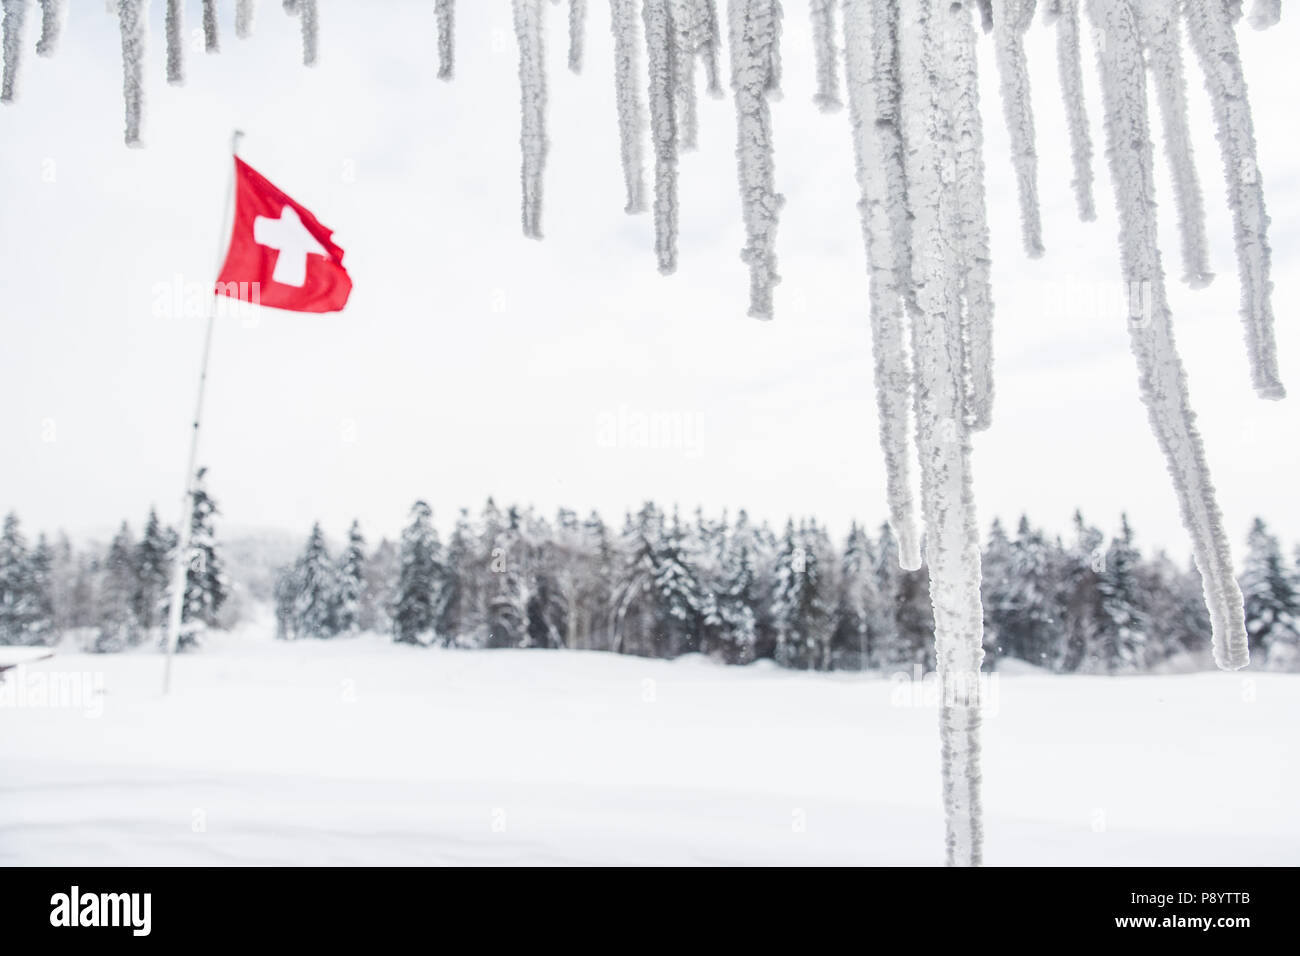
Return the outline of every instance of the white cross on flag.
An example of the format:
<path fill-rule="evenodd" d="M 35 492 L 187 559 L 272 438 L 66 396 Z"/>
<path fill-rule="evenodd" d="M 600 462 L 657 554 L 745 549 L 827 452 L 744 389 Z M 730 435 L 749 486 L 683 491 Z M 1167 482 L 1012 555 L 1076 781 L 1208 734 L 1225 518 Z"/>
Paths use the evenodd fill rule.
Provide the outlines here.
<path fill-rule="evenodd" d="M 236 207 L 230 247 L 215 289 L 217 293 L 280 309 L 316 313 L 342 310 L 351 292 L 351 280 L 342 264 L 343 250 L 331 240 L 332 231 L 320 223 L 313 214 L 236 156 Z"/>

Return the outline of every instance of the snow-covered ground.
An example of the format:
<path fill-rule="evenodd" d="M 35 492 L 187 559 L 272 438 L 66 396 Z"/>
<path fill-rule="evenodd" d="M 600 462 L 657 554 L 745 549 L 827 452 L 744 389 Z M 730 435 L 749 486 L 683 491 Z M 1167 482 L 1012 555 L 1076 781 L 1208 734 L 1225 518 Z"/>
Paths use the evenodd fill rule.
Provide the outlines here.
<path fill-rule="evenodd" d="M 457 863 L 748 863 L 941 864 L 943 856 L 936 710 L 922 688 L 869 675 L 790 673 L 765 664 L 731 669 L 697 658 L 666 662 L 578 652 L 429 650 L 395 646 L 379 638 L 285 644 L 244 633 L 178 659 L 172 696 L 160 697 L 161 658 L 151 653 L 59 656 L 15 671 L 0 700 L 0 864 Z M 1003 674 L 991 687 L 984 745 L 987 864 L 1300 864 L 1300 743 L 1300 676 L 1250 674 L 1070 679 L 1022 672 Z M 39 701 L 62 678 L 58 707 Z"/>

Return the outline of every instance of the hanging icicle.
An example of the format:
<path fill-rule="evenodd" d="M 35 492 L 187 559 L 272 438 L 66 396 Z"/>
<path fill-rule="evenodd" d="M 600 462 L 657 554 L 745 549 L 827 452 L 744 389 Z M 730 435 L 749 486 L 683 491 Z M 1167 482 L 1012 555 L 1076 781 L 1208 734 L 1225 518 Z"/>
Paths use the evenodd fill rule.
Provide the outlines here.
<path fill-rule="evenodd" d="M 165 16 L 166 66 L 167 82 L 172 85 L 182 85 L 184 81 L 183 61 L 184 29 L 183 16 L 184 0 L 167 0 Z"/>
<path fill-rule="evenodd" d="M 252 35 L 254 24 L 256 0 L 237 0 L 236 9 L 235 32 L 238 39 L 247 39 Z"/>
<path fill-rule="evenodd" d="M 1281 0 L 1255 0 L 1248 19 L 1254 29 L 1261 30 L 1277 24 L 1280 20 L 1281 6 Z"/>
<path fill-rule="evenodd" d="M 1157 239 L 1153 154 L 1146 102 L 1145 68 L 1138 19 L 1129 0 L 1087 0 L 1093 26 L 1104 40 L 1096 45 L 1104 98 L 1109 159 L 1121 227 L 1121 255 L 1123 278 L 1130 293 L 1129 327 L 1131 346 L 1138 360 L 1142 397 L 1174 483 L 1183 520 L 1191 536 L 1212 625 L 1214 657 L 1220 668 L 1237 669 L 1249 662 L 1242 597 L 1233 572 L 1227 538 L 1209 474 L 1204 449 L 1189 402 L 1185 372 L 1175 347 Z"/>
<path fill-rule="evenodd" d="M 1078 16 L 1078 0 L 1053 0 L 1046 12 L 1047 23 L 1055 25 L 1059 81 L 1061 86 L 1070 141 L 1073 172 L 1072 184 L 1079 216 L 1082 221 L 1089 222 L 1096 220 L 1092 165 L 1093 149 L 1083 91 L 1083 79 Z"/>
<path fill-rule="evenodd" d="M 41 24 L 41 34 L 36 46 L 37 54 L 44 57 L 52 56 L 55 51 L 66 13 L 65 0 L 41 0 L 42 19 Z"/>
<path fill-rule="evenodd" d="M 696 64 L 698 31 L 696 26 L 697 0 L 669 0 L 668 9 L 672 32 L 672 86 L 675 115 L 677 145 L 678 151 L 694 151 L 697 147 L 697 126 Z"/>
<path fill-rule="evenodd" d="M 298 14 L 301 22 L 303 59 L 303 65 L 311 67 L 316 65 L 318 50 L 319 21 L 317 0 L 298 0 Z"/>
<path fill-rule="evenodd" d="M 1148 55 L 1161 115 L 1167 161 L 1170 168 L 1181 236 L 1183 280 L 1193 288 L 1203 288 L 1213 280 L 1210 270 L 1203 197 L 1195 166 L 1188 120 L 1188 109 L 1177 7 L 1181 0 L 1146 0 L 1135 6 L 1139 26 Z"/>
<path fill-rule="evenodd" d="M 696 0 L 699 13 L 699 55 L 704 63 L 706 78 L 706 90 L 712 98 L 720 98 L 724 95 L 720 79 L 719 56 L 721 45 L 720 26 L 716 4 L 716 0 Z"/>
<path fill-rule="evenodd" d="M 521 138 L 522 222 L 524 234 L 530 238 L 542 239 L 541 221 L 543 175 L 548 146 L 545 127 L 546 95 L 545 54 L 541 0 L 512 0 L 515 32 L 519 48 L 519 74 L 521 94 Z"/>
<path fill-rule="evenodd" d="M 437 39 L 439 62 L 437 77 L 443 80 L 453 80 L 455 47 L 454 42 L 455 12 L 455 0 L 435 0 L 435 17 L 437 28 Z"/>
<path fill-rule="evenodd" d="M 778 0 L 728 0 L 732 86 L 736 103 L 738 144 L 737 153 L 740 190 L 747 242 L 740 258 L 750 267 L 751 279 L 749 316 L 765 320 L 773 318 L 773 288 L 781 280 L 776 271 L 775 240 L 778 215 L 785 198 L 775 191 L 773 140 L 769 96 L 780 95 L 780 36 L 782 11 Z"/>
<path fill-rule="evenodd" d="M 963 413 L 962 240 L 959 230 L 952 115 L 947 106 L 959 19 L 969 17 L 969 9 L 950 0 L 907 0 L 899 29 L 907 183 L 912 222 L 912 259 L 916 298 L 912 342 L 915 381 L 913 385 L 921 479 L 926 561 L 929 571 L 940 694 L 940 719 L 947 864 L 959 866 L 979 865 L 983 856 L 980 796 L 980 706 L 979 673 L 983 657 L 979 542 L 971 483 L 969 434 Z"/>
<path fill-rule="evenodd" d="M 0 77 L 0 102 L 14 102 L 17 77 L 21 56 L 22 31 L 26 10 L 27 0 L 3 0 L 3 39 L 3 71 Z"/>
<path fill-rule="evenodd" d="M 955 180 L 957 227 L 961 242 L 959 262 L 964 266 L 962 288 L 964 299 L 962 322 L 966 372 L 964 404 L 966 424 L 974 431 L 986 430 L 992 423 L 993 382 L 991 258 L 989 229 L 987 225 L 983 155 L 983 132 L 979 101 L 976 35 L 970 16 L 943 16 L 947 32 L 946 52 L 951 79 L 949 102 L 952 117 L 953 167 L 950 173 Z"/>
<path fill-rule="evenodd" d="M 143 107 L 143 62 L 147 25 L 143 0 L 117 0 L 117 9 L 121 39 L 121 48 L 124 80 L 125 122 L 124 141 L 128 147 L 138 147 L 142 145 L 140 137 Z"/>
<path fill-rule="evenodd" d="M 833 112 L 842 108 L 839 92 L 835 15 L 835 0 L 810 0 L 817 86 L 813 101 L 822 112 Z"/>
<path fill-rule="evenodd" d="M 1236 35 L 1222 3 L 1217 0 L 1188 0 L 1184 5 L 1192 45 L 1202 66 L 1215 117 L 1228 189 L 1228 202 L 1233 214 L 1235 243 L 1243 299 L 1242 314 L 1248 348 L 1253 386 L 1259 396 L 1273 400 L 1286 397 L 1278 366 L 1272 305 L 1271 252 L 1267 235 L 1269 219 L 1265 209 L 1262 180 L 1258 166 L 1254 129 Z"/>
<path fill-rule="evenodd" d="M 640 39 L 636 0 L 610 0 L 611 16 L 611 29 L 614 39 L 615 89 L 620 145 L 620 154 L 626 192 L 625 213 L 634 214 L 646 211 L 643 159 L 643 134 L 645 115 L 638 86 Z"/>
<path fill-rule="evenodd" d="M 675 38 L 670 5 L 675 0 L 643 0 L 643 12 L 649 81 L 649 109 L 651 141 L 655 158 L 654 215 L 656 257 L 661 274 L 671 274 L 676 268 L 678 210 L 677 191 L 677 171 L 678 155 L 676 111 L 674 89 L 674 58 Z"/>
<path fill-rule="evenodd" d="M 898 0 L 843 0 L 846 87 L 853 138 L 860 211 L 870 273 L 869 308 L 880 441 L 884 460 L 890 525 L 898 542 L 899 564 L 907 570 L 920 569 L 921 560 L 910 474 L 912 451 L 909 435 L 912 372 L 905 347 L 906 290 L 910 289 L 907 212 L 899 115 L 896 29 Z"/>
<path fill-rule="evenodd" d="M 205 48 L 206 53 L 220 53 L 219 42 L 216 0 L 202 0 L 202 19 Z"/>
<path fill-rule="evenodd" d="M 586 0 L 570 0 L 569 17 L 569 41 L 568 64 L 570 71 L 576 74 L 581 72 L 583 63 L 586 10 Z"/>
<path fill-rule="evenodd" d="M 1044 253 L 1037 183 L 1037 159 L 1028 67 L 1024 45 L 1024 35 L 1032 21 L 1036 0 L 995 0 L 993 8 L 993 31 L 997 62 L 1001 79 L 1000 88 L 1012 153 L 1012 161 L 1016 174 L 1022 225 L 1022 239 L 1026 254 L 1035 259 Z"/>

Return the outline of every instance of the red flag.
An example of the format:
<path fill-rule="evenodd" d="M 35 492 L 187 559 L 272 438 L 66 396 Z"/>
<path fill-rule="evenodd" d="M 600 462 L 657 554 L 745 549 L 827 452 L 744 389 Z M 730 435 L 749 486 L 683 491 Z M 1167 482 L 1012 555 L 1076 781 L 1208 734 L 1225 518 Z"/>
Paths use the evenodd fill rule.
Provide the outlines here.
<path fill-rule="evenodd" d="M 342 263 L 344 251 L 331 240 L 332 231 L 320 223 L 315 216 L 236 156 L 236 202 L 234 222 L 228 254 L 216 284 L 216 293 L 279 309 L 318 313 L 342 310 L 349 296 L 352 283 Z"/>

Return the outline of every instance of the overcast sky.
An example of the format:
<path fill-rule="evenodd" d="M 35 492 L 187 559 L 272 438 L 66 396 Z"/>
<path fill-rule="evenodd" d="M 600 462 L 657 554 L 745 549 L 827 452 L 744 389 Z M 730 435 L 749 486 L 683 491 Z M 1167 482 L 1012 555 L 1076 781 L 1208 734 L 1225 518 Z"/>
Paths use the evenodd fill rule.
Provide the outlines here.
<path fill-rule="evenodd" d="M 32 6 L 17 103 L 0 107 L 0 290 L 5 334 L 0 356 L 0 509 L 17 509 L 29 528 L 100 534 L 124 517 L 137 528 L 151 503 L 175 521 L 202 340 L 202 319 L 161 307 L 213 280 L 232 127 L 245 129 L 244 158 L 333 227 L 356 287 L 346 312 L 325 317 L 264 310 L 256 324 L 229 318 L 216 329 L 201 455 L 228 529 L 270 527 L 302 532 L 317 518 L 335 536 L 357 515 L 372 538 L 397 532 L 413 499 L 427 498 L 444 526 L 462 504 L 477 510 L 484 498 L 600 510 L 613 522 L 645 498 L 710 510 L 743 506 L 768 519 L 812 513 L 841 531 L 853 517 L 877 525 L 886 513 L 871 377 L 864 263 L 846 115 L 816 111 L 807 5 L 786 3 L 784 99 L 774 105 L 778 186 L 788 199 L 780 221 L 775 322 L 749 320 L 730 99 L 701 101 L 700 152 L 682 157 L 680 269 L 672 279 L 656 274 L 650 217 L 625 215 L 614 110 L 608 4 L 591 2 L 584 75 L 566 72 L 564 10 L 549 7 L 550 137 L 542 243 L 523 238 L 519 221 L 518 89 L 509 0 L 459 3 L 456 80 L 437 82 L 432 2 L 321 3 L 320 66 L 301 68 L 297 22 L 264 0 L 252 39 L 237 42 L 225 3 L 220 57 L 191 44 L 184 89 L 165 85 L 160 2 L 152 5 L 144 150 L 124 148 L 117 23 L 100 2 L 78 0 L 53 60 L 32 55 L 39 19 Z M 1119 296 L 1117 238 L 1090 48 L 1085 48 L 1101 217 L 1089 225 L 1075 219 L 1051 31 L 1036 24 L 1030 41 L 1047 255 L 1034 262 L 1023 255 L 990 42 L 980 43 L 994 262 L 996 397 L 994 428 L 976 437 L 974 464 L 981 523 L 1022 513 L 1062 531 L 1076 506 L 1109 532 L 1127 508 L 1143 545 L 1191 552 L 1139 393 Z M 1181 286 L 1171 203 L 1161 202 L 1162 239 L 1176 328 L 1227 525 L 1239 546 L 1252 515 L 1264 514 L 1288 540 L 1300 537 L 1295 400 L 1263 403 L 1251 393 L 1220 160 L 1198 68 L 1188 55 L 1194 134 L 1217 280 L 1204 292 Z M 1293 17 L 1265 34 L 1242 29 L 1272 231 L 1283 380 L 1300 395 L 1300 340 L 1291 305 L 1296 301 L 1300 165 L 1292 82 L 1300 26 Z M 672 423 L 671 448 L 635 448 L 637 415 Z"/>

